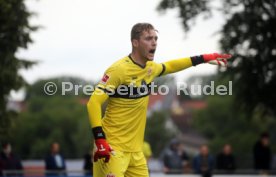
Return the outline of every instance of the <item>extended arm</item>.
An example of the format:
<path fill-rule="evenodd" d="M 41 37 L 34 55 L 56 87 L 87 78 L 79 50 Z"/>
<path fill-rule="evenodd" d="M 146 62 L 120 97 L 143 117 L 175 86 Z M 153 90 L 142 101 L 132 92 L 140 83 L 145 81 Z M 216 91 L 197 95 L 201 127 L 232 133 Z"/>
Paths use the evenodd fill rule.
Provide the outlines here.
<path fill-rule="evenodd" d="M 161 75 L 165 74 L 164 75 L 180 71 L 192 66 L 195 66 L 202 63 L 208 63 L 213 64 L 226 66 L 227 61 L 225 60 L 231 58 L 231 55 L 227 54 L 220 54 L 214 53 L 212 54 L 205 54 L 197 56 L 182 58 L 168 61 L 164 63 L 163 62 L 164 71 Z"/>
<path fill-rule="evenodd" d="M 164 69 L 164 73 L 163 73 L 164 75 L 177 72 L 187 68 L 193 66 L 192 63 L 191 58 L 189 57 L 187 58 L 182 58 L 168 61 L 164 63 L 163 62 Z"/>

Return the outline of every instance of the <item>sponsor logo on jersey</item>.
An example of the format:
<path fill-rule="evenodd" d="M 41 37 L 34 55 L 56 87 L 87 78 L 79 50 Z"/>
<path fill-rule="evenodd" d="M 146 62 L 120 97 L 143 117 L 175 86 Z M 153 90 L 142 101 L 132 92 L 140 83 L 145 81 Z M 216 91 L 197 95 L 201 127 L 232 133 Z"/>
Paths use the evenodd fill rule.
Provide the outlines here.
<path fill-rule="evenodd" d="M 110 77 L 106 74 L 105 73 L 101 80 L 101 83 L 105 83 L 104 84 L 108 81 Z"/>

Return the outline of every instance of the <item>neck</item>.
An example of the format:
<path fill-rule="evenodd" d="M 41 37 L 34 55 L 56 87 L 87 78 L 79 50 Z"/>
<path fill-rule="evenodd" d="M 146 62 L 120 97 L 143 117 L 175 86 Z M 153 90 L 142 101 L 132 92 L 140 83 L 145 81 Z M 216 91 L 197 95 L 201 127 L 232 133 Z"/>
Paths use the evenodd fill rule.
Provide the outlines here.
<path fill-rule="evenodd" d="M 148 60 L 142 57 L 141 56 L 138 52 L 132 51 L 131 55 L 130 53 L 132 59 L 133 59 L 134 62 L 142 66 L 145 66 L 147 61 Z"/>

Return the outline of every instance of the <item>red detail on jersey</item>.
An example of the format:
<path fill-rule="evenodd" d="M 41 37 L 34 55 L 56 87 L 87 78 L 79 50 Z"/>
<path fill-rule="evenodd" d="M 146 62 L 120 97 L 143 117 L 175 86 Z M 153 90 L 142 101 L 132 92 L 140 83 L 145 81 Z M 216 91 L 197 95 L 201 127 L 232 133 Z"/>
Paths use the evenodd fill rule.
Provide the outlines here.
<path fill-rule="evenodd" d="M 109 76 L 107 74 L 103 74 L 105 75 L 103 76 L 101 81 L 104 83 L 105 83 L 109 80 Z"/>
<path fill-rule="evenodd" d="M 113 174 L 108 174 L 107 177 L 115 177 L 115 175 Z"/>

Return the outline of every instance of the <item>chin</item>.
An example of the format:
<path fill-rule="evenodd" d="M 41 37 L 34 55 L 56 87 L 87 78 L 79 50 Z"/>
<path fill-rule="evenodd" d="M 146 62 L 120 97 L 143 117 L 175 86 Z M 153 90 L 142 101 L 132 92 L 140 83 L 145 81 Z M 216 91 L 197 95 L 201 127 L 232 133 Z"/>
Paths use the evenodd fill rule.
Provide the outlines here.
<path fill-rule="evenodd" d="M 154 59 L 154 57 L 148 57 L 149 62 L 150 61 L 153 61 Z"/>

